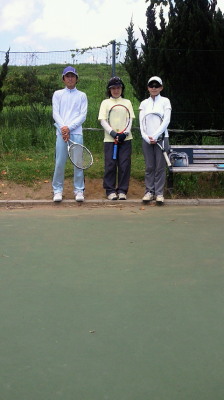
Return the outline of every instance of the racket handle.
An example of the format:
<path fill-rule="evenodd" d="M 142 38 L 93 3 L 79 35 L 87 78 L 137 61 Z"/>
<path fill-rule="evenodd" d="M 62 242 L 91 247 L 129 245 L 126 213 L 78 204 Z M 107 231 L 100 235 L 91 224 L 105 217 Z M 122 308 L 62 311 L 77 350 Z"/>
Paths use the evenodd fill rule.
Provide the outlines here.
<path fill-rule="evenodd" d="M 113 147 L 113 158 L 112 156 L 113 160 L 115 160 L 117 159 L 117 151 L 118 145 L 115 143 Z"/>
<path fill-rule="evenodd" d="M 164 150 L 163 154 L 165 158 L 166 162 L 169 168 L 171 165 L 171 163 L 169 158 L 166 152 Z"/>

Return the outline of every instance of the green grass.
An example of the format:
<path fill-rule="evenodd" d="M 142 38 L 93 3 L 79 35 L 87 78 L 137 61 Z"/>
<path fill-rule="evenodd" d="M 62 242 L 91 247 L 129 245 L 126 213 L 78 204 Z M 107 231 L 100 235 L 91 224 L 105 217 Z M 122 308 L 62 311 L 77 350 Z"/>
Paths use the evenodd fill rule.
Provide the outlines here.
<path fill-rule="evenodd" d="M 49 151 L 42 151 L 38 152 L 34 151 L 27 152 L 21 151 L 16 154 L 16 156 L 9 153 L 0 158 L 0 179 L 11 181 L 18 183 L 22 183 L 31 186 L 38 181 L 42 181 L 51 179 L 54 171 L 54 148 Z M 102 179 L 104 172 L 103 147 L 102 145 L 102 152 L 100 153 L 93 152 L 94 162 L 93 166 L 89 169 L 85 171 L 85 176 L 93 179 Z M 144 179 L 144 162 L 142 154 L 133 155 L 132 164 L 132 176 L 137 179 L 142 180 Z M 65 178 L 73 177 L 73 165 L 68 160 L 66 166 Z"/>

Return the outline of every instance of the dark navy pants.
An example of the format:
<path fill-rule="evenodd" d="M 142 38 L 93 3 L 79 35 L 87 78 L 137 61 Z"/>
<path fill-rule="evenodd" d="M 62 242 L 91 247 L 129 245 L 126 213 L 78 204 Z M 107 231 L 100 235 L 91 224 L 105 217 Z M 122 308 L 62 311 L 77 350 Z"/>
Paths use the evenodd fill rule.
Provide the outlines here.
<path fill-rule="evenodd" d="M 131 159 L 132 145 L 131 140 L 127 140 L 118 145 L 118 150 L 117 159 L 113 160 L 112 156 L 114 143 L 112 142 L 104 142 L 104 151 L 105 171 L 104 175 L 103 186 L 106 191 L 107 197 L 111 193 L 115 192 L 120 193 L 127 193 L 129 185 L 131 168 Z"/>

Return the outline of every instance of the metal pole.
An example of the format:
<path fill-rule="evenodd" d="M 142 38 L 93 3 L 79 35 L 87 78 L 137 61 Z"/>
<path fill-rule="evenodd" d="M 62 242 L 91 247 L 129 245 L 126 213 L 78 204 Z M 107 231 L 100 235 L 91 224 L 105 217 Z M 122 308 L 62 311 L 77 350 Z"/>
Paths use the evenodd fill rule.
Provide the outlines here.
<path fill-rule="evenodd" d="M 116 42 L 115 40 L 111 42 L 112 44 L 112 77 L 116 75 Z"/>

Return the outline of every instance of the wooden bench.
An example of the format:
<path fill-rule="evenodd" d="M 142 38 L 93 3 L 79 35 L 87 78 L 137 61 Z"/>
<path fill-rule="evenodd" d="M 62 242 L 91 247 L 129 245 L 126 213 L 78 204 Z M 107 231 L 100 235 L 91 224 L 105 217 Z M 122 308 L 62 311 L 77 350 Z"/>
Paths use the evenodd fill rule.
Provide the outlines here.
<path fill-rule="evenodd" d="M 171 189 L 173 188 L 173 173 L 184 173 L 207 172 L 224 172 L 224 167 L 223 169 L 217 168 L 216 164 L 224 164 L 224 145 L 171 145 L 171 150 L 179 152 L 185 152 L 188 154 L 189 162 L 189 167 L 171 167 L 169 171 L 168 178 L 168 188 Z"/>
<path fill-rule="evenodd" d="M 224 168 L 223 170 L 216 167 L 216 164 L 224 164 L 224 145 L 171 145 L 171 149 L 178 152 L 187 152 L 189 159 L 189 167 L 172 167 L 171 172 L 175 173 L 176 172 L 217 172 L 224 171 Z"/>

